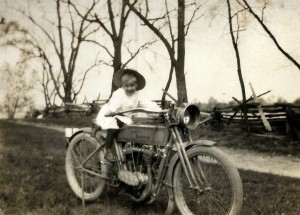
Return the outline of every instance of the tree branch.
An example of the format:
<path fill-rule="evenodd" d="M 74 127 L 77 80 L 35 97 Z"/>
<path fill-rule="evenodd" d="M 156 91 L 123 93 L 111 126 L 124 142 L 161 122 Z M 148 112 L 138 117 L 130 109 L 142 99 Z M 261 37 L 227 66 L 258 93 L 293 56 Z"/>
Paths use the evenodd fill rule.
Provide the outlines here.
<path fill-rule="evenodd" d="M 56 0 L 56 11 L 58 19 L 58 24 L 57 28 L 59 36 L 60 53 L 59 51 L 58 55 L 60 59 L 61 68 L 62 68 L 65 78 L 66 78 L 68 73 L 65 64 L 64 46 L 64 43 L 62 35 L 62 23 L 60 11 L 60 0 Z"/>
<path fill-rule="evenodd" d="M 171 46 L 169 42 L 168 41 L 158 29 L 152 24 L 148 21 L 146 17 L 145 17 L 138 11 L 136 9 L 133 5 L 129 3 L 129 0 L 124 0 L 126 4 L 127 4 L 130 9 L 131 10 L 143 21 L 145 25 L 146 25 L 158 36 L 165 46 L 166 47 L 172 61 L 172 62 L 176 64 L 176 60 L 174 56 L 174 51 Z"/>
<path fill-rule="evenodd" d="M 112 59 L 114 57 L 112 53 L 111 53 L 107 47 L 98 42 L 94 40 L 92 40 L 86 39 L 82 41 L 86 42 L 93 43 L 99 46 L 105 50 Z"/>
<path fill-rule="evenodd" d="M 113 35 L 107 28 L 103 22 L 98 18 L 97 14 L 95 14 L 95 18 L 94 22 L 98 23 L 110 37 L 113 39 Z"/>
<path fill-rule="evenodd" d="M 90 71 L 94 68 L 100 65 L 101 63 L 101 62 L 100 60 L 97 64 L 95 61 L 95 64 L 91 66 L 85 71 L 82 79 L 80 80 L 81 84 L 77 92 L 76 93 L 74 89 L 74 99 L 81 91 L 83 86 L 86 79 L 86 77 L 89 71 Z"/>
<path fill-rule="evenodd" d="M 17 8 L 11 8 L 13 9 L 25 16 L 27 18 L 36 26 L 43 32 L 52 44 L 56 53 L 59 54 L 58 48 L 57 48 L 55 40 L 51 37 L 51 36 L 41 25 L 37 23 L 35 19 L 31 16 L 28 15 L 23 11 Z"/>
<path fill-rule="evenodd" d="M 205 15 L 203 14 L 199 16 L 200 17 L 195 18 L 196 14 L 202 5 L 197 5 L 195 1 L 194 0 L 194 4 L 192 5 L 196 5 L 196 8 L 195 8 L 191 17 L 188 23 L 185 25 L 186 29 L 185 35 L 187 35 L 190 27 L 192 23 L 198 20 Z"/>
<path fill-rule="evenodd" d="M 264 23 L 252 9 L 251 7 L 246 0 L 242 0 L 246 6 L 246 7 L 250 14 L 254 15 L 253 16 L 259 23 L 272 40 L 281 53 L 288 59 L 300 70 L 300 64 L 291 56 L 282 48 L 275 37 L 272 33 Z"/>
<path fill-rule="evenodd" d="M 131 52 L 129 48 L 125 45 L 126 48 L 128 52 L 131 56 L 122 66 L 122 68 L 125 68 L 128 64 L 129 63 L 142 51 L 146 49 L 150 46 L 156 42 L 158 41 L 156 40 L 152 41 L 146 43 L 141 46 L 140 46 L 136 52 Z"/>
<path fill-rule="evenodd" d="M 109 16 L 112 32 L 112 34 L 115 40 L 116 36 L 117 38 L 117 34 L 114 20 L 114 14 L 112 10 L 112 5 L 111 0 L 107 0 L 107 3 Z"/>

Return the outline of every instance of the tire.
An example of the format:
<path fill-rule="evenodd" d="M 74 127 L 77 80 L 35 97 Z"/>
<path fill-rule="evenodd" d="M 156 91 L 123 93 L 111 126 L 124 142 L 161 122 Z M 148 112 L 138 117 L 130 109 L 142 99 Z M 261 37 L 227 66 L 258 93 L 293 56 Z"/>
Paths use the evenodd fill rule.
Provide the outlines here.
<path fill-rule="evenodd" d="M 242 206 L 243 198 L 243 191 L 241 179 L 237 170 L 233 165 L 226 157 L 226 155 L 215 147 L 204 147 L 199 146 L 189 149 L 187 152 L 188 157 L 193 169 L 199 187 L 198 189 L 190 188 L 188 181 L 182 167 L 181 162 L 177 163 L 174 171 L 172 180 L 173 182 L 173 189 L 176 205 L 181 214 L 188 215 L 202 215 L 214 214 L 212 215 L 221 214 L 234 215 L 239 214 Z M 202 167 L 203 174 L 200 173 L 200 167 Z M 199 178 L 203 181 L 201 185 L 199 181 Z M 201 176 L 205 176 L 206 180 Z"/>
<path fill-rule="evenodd" d="M 100 144 L 95 138 L 91 138 L 89 134 L 83 132 L 75 136 L 70 143 L 68 147 L 66 152 L 65 163 L 66 174 L 68 182 L 71 188 L 77 197 L 82 198 L 82 186 L 81 188 L 82 172 L 79 166 L 77 169 L 76 166 L 80 165 L 82 161 L 84 161 Z M 84 201 L 94 201 L 100 196 L 103 191 L 105 187 L 105 180 L 99 177 L 86 172 L 84 172 Z M 107 173 L 107 166 L 100 163 L 101 160 L 104 160 L 104 152 L 102 148 L 101 150 L 90 158 L 85 164 L 85 168 L 90 170 L 99 174 Z"/>

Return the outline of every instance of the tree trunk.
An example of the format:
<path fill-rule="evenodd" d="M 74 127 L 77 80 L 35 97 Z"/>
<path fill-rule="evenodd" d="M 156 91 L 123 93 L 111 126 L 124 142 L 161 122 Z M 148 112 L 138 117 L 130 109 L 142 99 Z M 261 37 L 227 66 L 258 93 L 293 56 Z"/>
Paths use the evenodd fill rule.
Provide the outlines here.
<path fill-rule="evenodd" d="M 230 33 L 232 41 L 233 46 L 235 51 L 237 63 L 237 69 L 239 80 L 241 86 L 242 98 L 243 98 L 242 109 L 244 117 L 245 126 L 247 126 L 248 122 L 247 114 L 246 101 L 247 100 L 246 97 L 245 88 L 243 79 L 241 67 L 241 63 L 239 51 L 238 46 L 233 30 L 232 22 L 231 7 L 230 0 L 227 0 L 228 10 L 229 25 L 230 29 Z M 237 30 L 237 34 L 239 33 Z"/>
<path fill-rule="evenodd" d="M 171 34 L 172 42 L 170 43 L 167 38 L 161 33 L 160 29 L 156 28 L 151 20 L 151 22 L 143 15 L 136 9 L 134 7 L 128 0 L 125 0 L 125 2 L 128 6 L 144 23 L 147 26 L 159 37 L 165 46 L 169 54 L 171 62 L 175 70 L 177 88 L 177 92 L 178 102 L 179 105 L 185 102 L 188 102 L 186 86 L 184 67 L 185 65 L 185 0 L 178 0 L 178 37 L 176 41 Z M 173 47 L 171 43 L 174 44 L 177 40 L 177 58 L 176 60 Z"/>
<path fill-rule="evenodd" d="M 115 74 L 120 68 L 121 70 L 122 62 L 122 46 L 121 48 L 122 44 L 122 40 L 120 39 L 118 39 L 114 41 L 114 50 L 113 67 L 114 70 L 113 74 Z M 114 83 L 112 78 L 112 84 L 111 95 L 115 90 L 119 89 L 118 88 Z"/>
<path fill-rule="evenodd" d="M 174 70 L 174 66 L 172 62 L 171 62 L 169 75 L 167 83 L 164 90 L 165 91 L 162 96 L 161 104 L 161 108 L 164 109 L 168 108 L 166 106 L 166 94 L 167 96 L 166 92 L 168 91 L 172 81 L 172 78 Z"/>
<path fill-rule="evenodd" d="M 62 102 L 67 103 L 71 103 L 73 102 L 72 95 L 72 76 L 69 74 L 68 74 L 65 81 L 65 94 L 64 101 Z"/>
<path fill-rule="evenodd" d="M 12 111 L 11 110 L 8 114 L 8 119 L 14 119 L 14 117 L 15 113 Z"/>
<path fill-rule="evenodd" d="M 184 73 L 185 63 L 185 0 L 178 0 L 178 34 L 177 55 L 177 61 L 175 67 L 176 81 L 177 85 L 178 105 L 188 102 L 187 92 L 186 88 L 185 71 Z"/>

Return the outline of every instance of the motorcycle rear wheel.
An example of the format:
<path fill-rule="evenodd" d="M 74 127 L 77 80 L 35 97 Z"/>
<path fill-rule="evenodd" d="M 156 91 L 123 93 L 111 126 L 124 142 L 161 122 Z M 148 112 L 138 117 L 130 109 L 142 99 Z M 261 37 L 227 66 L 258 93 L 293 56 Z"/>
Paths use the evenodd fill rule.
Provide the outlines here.
<path fill-rule="evenodd" d="M 80 133 L 73 138 L 68 147 L 66 152 L 65 163 L 66 174 L 68 182 L 71 188 L 77 197 L 82 198 L 83 197 L 85 201 L 94 201 L 100 196 L 103 191 L 105 187 L 105 180 L 97 176 L 82 170 L 82 163 L 100 144 L 96 139 L 92 138 L 89 134 L 85 133 Z M 104 160 L 104 152 L 102 148 L 101 150 L 91 157 L 85 164 L 85 168 L 95 173 L 100 174 L 107 171 L 107 166 L 100 163 L 101 160 Z M 83 190 L 82 189 L 82 175 L 84 179 Z"/>
<path fill-rule="evenodd" d="M 183 170 L 181 162 L 176 165 L 173 176 L 173 189 L 176 205 L 181 214 L 190 215 L 207 215 L 211 214 L 234 215 L 239 214 L 242 206 L 243 198 L 243 191 L 241 179 L 237 170 L 227 158 L 226 155 L 215 147 L 194 147 L 187 151 L 187 154 L 197 181 L 198 188 L 193 188 L 189 187 L 188 180 Z"/>

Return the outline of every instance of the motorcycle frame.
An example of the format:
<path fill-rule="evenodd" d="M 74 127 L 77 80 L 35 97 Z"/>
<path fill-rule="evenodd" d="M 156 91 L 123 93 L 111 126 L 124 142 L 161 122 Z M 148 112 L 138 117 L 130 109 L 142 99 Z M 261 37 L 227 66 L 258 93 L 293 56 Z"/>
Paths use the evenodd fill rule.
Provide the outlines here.
<path fill-rule="evenodd" d="M 215 143 L 211 141 L 207 140 L 199 140 L 193 141 L 187 130 L 187 134 L 188 138 L 188 142 L 183 142 L 180 134 L 179 127 L 178 123 L 173 122 L 169 115 L 169 113 L 165 113 L 164 116 L 168 123 L 167 127 L 170 129 L 171 136 L 166 144 L 164 149 L 165 149 L 157 171 L 157 178 L 155 186 L 151 193 L 150 200 L 148 200 L 149 203 L 153 202 L 158 195 L 163 185 L 166 185 L 169 197 L 168 209 L 166 214 L 171 214 L 175 206 L 174 202 L 173 185 L 172 178 L 175 166 L 180 162 L 181 162 L 183 169 L 191 187 L 198 188 L 196 181 L 196 177 L 194 174 L 186 152 L 189 148 L 202 146 L 207 147 L 212 147 Z M 127 170 L 127 166 L 124 162 L 125 160 L 123 152 L 121 143 L 114 141 L 114 146 L 118 160 L 117 162 L 119 169 Z M 100 151 L 104 146 L 104 141 L 83 161 L 82 165 L 83 171 L 94 175 L 104 179 L 112 180 L 104 174 L 99 174 L 84 168 L 84 164 L 92 157 Z M 91 133 L 91 129 L 85 129 L 77 132 L 70 137 L 69 142 L 77 135 L 83 132 Z M 171 157 L 172 148 L 176 148 L 176 153 Z M 110 183 L 106 182 L 107 185 L 117 187 L 117 186 Z M 100 160 L 101 164 L 110 162 Z M 97 142 L 101 142 L 99 141 L 95 138 Z"/>

